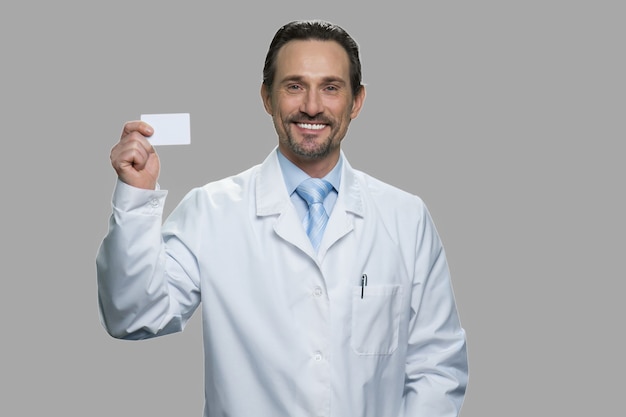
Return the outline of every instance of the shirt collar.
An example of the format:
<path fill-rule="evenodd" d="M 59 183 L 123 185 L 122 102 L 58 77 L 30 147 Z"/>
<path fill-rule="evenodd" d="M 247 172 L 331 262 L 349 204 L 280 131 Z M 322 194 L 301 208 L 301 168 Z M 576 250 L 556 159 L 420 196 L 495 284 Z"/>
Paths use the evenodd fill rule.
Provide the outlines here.
<path fill-rule="evenodd" d="M 277 147 L 276 153 L 277 151 L 278 160 L 289 195 L 293 194 L 300 183 L 310 176 L 290 161 L 282 154 Z M 341 155 L 336 165 L 323 179 L 331 183 L 338 193 L 341 180 L 341 175 L 343 159 L 343 155 Z"/>

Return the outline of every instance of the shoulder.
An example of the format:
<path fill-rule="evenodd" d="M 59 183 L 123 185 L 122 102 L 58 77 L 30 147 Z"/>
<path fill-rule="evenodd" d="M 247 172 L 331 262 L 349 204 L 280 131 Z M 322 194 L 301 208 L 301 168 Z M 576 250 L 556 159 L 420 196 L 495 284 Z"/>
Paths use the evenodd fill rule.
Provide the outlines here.
<path fill-rule="evenodd" d="M 233 203 L 244 200 L 244 198 L 254 187 L 254 179 L 258 172 L 259 165 L 257 165 L 237 174 L 213 181 L 201 186 L 191 189 L 184 198 L 182 202 L 188 201 L 192 201 L 198 204 L 209 205 L 216 207 L 223 206 L 227 203 Z"/>
<path fill-rule="evenodd" d="M 391 209 L 402 210 L 420 208 L 426 206 L 421 197 L 372 176 L 362 171 L 354 170 L 355 177 L 357 178 L 365 195 L 365 197 L 376 203 L 390 208 Z"/>
<path fill-rule="evenodd" d="M 389 235 L 394 237 L 399 242 L 406 242 L 413 241 L 417 246 L 419 241 L 422 248 L 430 247 L 437 252 L 442 246 L 436 228 L 427 206 L 420 196 L 411 193 L 373 177 L 361 171 L 356 171 L 355 174 L 361 186 L 366 215 L 371 215 L 383 224 Z"/>
<path fill-rule="evenodd" d="M 354 170 L 354 177 L 359 186 L 365 217 L 377 218 L 392 236 L 403 236 L 407 239 L 422 230 L 433 227 L 431 216 L 425 203 L 421 197 L 358 170 Z"/>

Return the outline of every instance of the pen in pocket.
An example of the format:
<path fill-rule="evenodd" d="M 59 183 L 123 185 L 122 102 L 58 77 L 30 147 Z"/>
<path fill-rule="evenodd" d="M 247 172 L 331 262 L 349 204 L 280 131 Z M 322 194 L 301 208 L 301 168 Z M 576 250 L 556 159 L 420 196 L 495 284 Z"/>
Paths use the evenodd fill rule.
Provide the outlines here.
<path fill-rule="evenodd" d="M 364 293 L 364 287 L 367 286 L 367 275 L 365 274 L 363 274 L 361 278 L 361 299 L 363 299 Z"/>

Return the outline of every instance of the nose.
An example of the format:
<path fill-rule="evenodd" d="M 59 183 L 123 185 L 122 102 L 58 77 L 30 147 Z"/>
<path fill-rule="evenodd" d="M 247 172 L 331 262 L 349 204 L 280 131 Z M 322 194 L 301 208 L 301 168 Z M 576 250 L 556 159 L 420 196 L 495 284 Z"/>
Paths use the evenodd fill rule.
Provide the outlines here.
<path fill-rule="evenodd" d="M 309 89 L 303 96 L 303 99 L 300 107 L 300 111 L 312 117 L 317 115 L 323 111 L 323 107 L 322 98 L 319 92 L 313 89 Z"/>

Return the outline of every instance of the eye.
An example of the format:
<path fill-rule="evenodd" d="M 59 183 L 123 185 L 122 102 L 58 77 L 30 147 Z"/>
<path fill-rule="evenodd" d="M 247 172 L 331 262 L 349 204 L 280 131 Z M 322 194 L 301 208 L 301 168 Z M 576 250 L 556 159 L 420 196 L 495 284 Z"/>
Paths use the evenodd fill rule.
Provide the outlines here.
<path fill-rule="evenodd" d="M 298 84 L 288 84 L 286 87 L 288 91 L 297 91 L 301 89 L 301 86 Z"/>
<path fill-rule="evenodd" d="M 328 84 L 330 85 L 325 86 L 323 91 L 328 94 L 337 94 L 341 91 L 341 87 L 337 85 L 333 84 Z"/>

